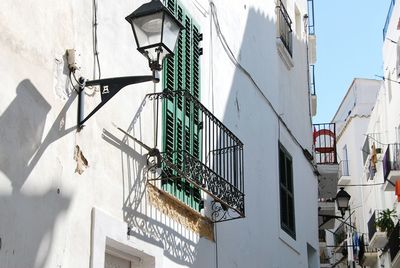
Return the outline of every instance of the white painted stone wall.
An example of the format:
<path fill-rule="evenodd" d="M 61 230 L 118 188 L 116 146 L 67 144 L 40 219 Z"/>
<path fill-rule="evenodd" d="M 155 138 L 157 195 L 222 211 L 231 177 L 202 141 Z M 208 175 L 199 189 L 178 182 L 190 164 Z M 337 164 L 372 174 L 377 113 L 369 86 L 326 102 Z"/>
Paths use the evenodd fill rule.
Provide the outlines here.
<path fill-rule="evenodd" d="M 342 161 L 348 161 L 348 172 L 351 179 L 348 185 L 361 185 L 366 180 L 362 152 L 363 145 L 366 138 L 367 128 L 370 121 L 370 116 L 375 104 L 381 83 L 380 81 L 367 79 L 354 79 L 354 80 L 342 102 L 333 120 L 337 125 L 338 137 L 337 144 L 338 160 L 341 165 L 345 165 Z M 350 204 L 350 209 L 352 213 L 352 223 L 354 223 L 360 233 L 366 233 L 367 228 L 363 221 L 365 217 L 362 204 L 363 196 L 363 187 L 341 185 L 339 180 L 339 187 L 345 187 L 345 189 L 351 196 Z"/>
<path fill-rule="evenodd" d="M 75 48 L 81 55 L 81 68 L 76 75 L 91 79 L 96 78 L 93 53 L 92 20 L 93 10 L 92 1 L 69 1 L 65 2 L 4 0 L 0 4 L 0 76 L 2 83 L 0 109 L 0 267 L 103 267 L 105 248 L 112 247 L 141 261 L 141 267 L 319 267 L 313 249 L 318 250 L 317 229 L 317 181 L 298 143 L 311 152 L 312 139 L 307 80 L 306 37 L 302 16 L 307 13 L 307 0 L 286 0 L 286 6 L 294 24 L 293 55 L 293 68 L 289 70 L 278 53 L 277 45 L 276 4 L 272 1 L 215 1 L 220 28 L 235 57 L 259 86 L 259 91 L 246 74 L 234 65 L 223 48 L 212 20 L 209 2 L 205 0 L 187 0 L 182 2 L 201 27 L 203 33 L 201 65 L 202 102 L 245 143 L 245 189 L 246 218 L 216 225 L 216 243 L 200 237 L 157 211 L 146 202 L 144 176 L 146 150 L 130 141 L 123 140 L 124 136 L 113 127 L 112 122 L 124 129 L 133 124 L 133 135 L 151 146 L 153 139 L 151 114 L 144 112 L 138 120 L 134 120 L 145 94 L 161 90 L 161 83 L 154 87 L 151 82 L 125 88 L 86 123 L 86 127 L 78 133 L 76 128 L 77 99 L 68 77 L 65 54 L 66 49 Z M 131 30 L 124 17 L 146 1 L 98 1 L 98 46 L 102 78 L 133 75 L 150 74 L 146 60 L 136 50 Z M 296 241 L 280 229 L 279 196 L 278 139 L 293 156 L 296 222 Z M 74 150 L 78 144 L 88 162 L 88 168 L 80 175 L 75 172 Z M 94 108 L 100 93 L 87 91 L 84 110 L 88 111 Z M 134 226 L 131 237 L 127 235 L 127 223 Z M 286 124 L 279 122 L 268 101 Z M 295 18 L 296 7 L 300 16 Z"/>

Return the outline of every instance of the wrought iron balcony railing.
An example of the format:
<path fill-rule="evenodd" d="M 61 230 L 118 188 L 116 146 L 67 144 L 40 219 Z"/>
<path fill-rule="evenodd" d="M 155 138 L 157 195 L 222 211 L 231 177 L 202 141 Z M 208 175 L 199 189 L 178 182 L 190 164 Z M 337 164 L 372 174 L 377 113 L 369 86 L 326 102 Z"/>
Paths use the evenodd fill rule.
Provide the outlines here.
<path fill-rule="evenodd" d="M 178 133 L 177 145 L 173 151 L 167 148 L 161 154 L 162 175 L 148 180 L 152 181 L 185 180 L 193 187 L 202 191 L 213 198 L 212 204 L 211 219 L 215 222 L 228 220 L 245 216 L 244 193 L 244 177 L 243 144 L 232 132 L 194 97 L 186 91 L 166 91 L 161 93 L 148 94 L 145 101 L 152 101 L 157 110 L 169 101 L 179 102 L 181 116 L 191 123 L 177 122 L 185 127 L 182 133 Z M 172 127 L 167 131 L 176 132 L 176 128 Z M 190 136 L 196 138 L 189 145 Z M 195 123 L 196 127 L 190 126 Z"/>
<path fill-rule="evenodd" d="M 310 65 L 309 67 L 310 83 L 310 91 L 311 95 L 316 95 L 315 77 L 315 65 Z"/>
<path fill-rule="evenodd" d="M 392 263 L 395 259 L 397 254 L 399 253 L 400 249 L 400 226 L 398 221 L 395 227 L 391 233 L 388 240 L 387 248 L 389 249 Z"/>
<path fill-rule="evenodd" d="M 326 231 L 323 229 L 319 229 L 319 242 L 323 243 L 326 242 Z"/>
<path fill-rule="evenodd" d="M 314 0 L 308 0 L 308 31 L 309 35 L 315 35 L 315 28 L 314 11 Z"/>
<path fill-rule="evenodd" d="M 288 14 L 284 5 L 283 5 L 282 1 L 279 1 L 279 5 L 278 7 L 279 11 L 278 14 L 279 32 L 279 36 L 282 42 L 291 56 L 292 56 L 293 44 L 292 35 L 292 30 L 291 28 L 292 22 Z"/>
<path fill-rule="evenodd" d="M 335 123 L 326 123 L 322 124 L 313 124 L 313 137 L 315 158 L 317 164 L 337 164 L 336 138 L 336 130 Z"/>
<path fill-rule="evenodd" d="M 365 139 L 362 149 L 363 157 L 363 164 L 365 164 L 369 156 L 370 157 L 372 153 L 372 146 L 375 146 L 376 153 L 381 153 L 382 151 L 383 143 L 381 142 L 382 136 L 382 134 L 380 133 L 369 133 Z"/>
<path fill-rule="evenodd" d="M 385 24 L 383 30 L 383 40 L 385 40 L 391 16 L 392 15 L 394 6 L 396 2 L 396 0 L 390 0 L 390 4 L 388 12 L 386 17 Z"/>
<path fill-rule="evenodd" d="M 359 265 L 365 267 L 363 266 L 373 267 L 376 262 L 377 262 L 378 258 L 378 249 L 370 247 L 370 242 L 368 238 L 364 234 L 360 234 L 359 237 L 359 241 L 357 246 Z"/>
<path fill-rule="evenodd" d="M 400 169 L 400 144 L 389 144 L 387 147 L 383 160 L 383 169 L 384 179 L 387 180 L 389 175 L 390 171 L 399 171 Z"/>
<path fill-rule="evenodd" d="M 379 213 L 379 211 L 377 210 L 375 210 L 368 222 L 368 237 L 370 242 L 373 236 L 376 232 L 377 231 L 376 226 L 376 220 Z"/>

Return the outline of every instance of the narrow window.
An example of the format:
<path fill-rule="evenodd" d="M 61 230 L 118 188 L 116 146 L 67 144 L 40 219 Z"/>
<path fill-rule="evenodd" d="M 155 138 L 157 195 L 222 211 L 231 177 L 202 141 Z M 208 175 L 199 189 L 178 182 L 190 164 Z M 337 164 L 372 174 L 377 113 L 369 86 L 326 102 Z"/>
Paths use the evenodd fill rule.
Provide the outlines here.
<path fill-rule="evenodd" d="M 293 47 L 292 42 L 292 21 L 289 15 L 283 2 L 279 0 L 278 24 L 279 26 L 279 36 L 282 42 L 289 53 L 291 57 L 292 55 L 293 50 L 292 47 Z"/>
<path fill-rule="evenodd" d="M 293 179 L 293 173 L 292 158 L 283 145 L 279 143 L 279 166 L 280 188 L 280 214 L 281 228 L 293 238 L 296 239 L 295 220 L 294 198 Z"/>

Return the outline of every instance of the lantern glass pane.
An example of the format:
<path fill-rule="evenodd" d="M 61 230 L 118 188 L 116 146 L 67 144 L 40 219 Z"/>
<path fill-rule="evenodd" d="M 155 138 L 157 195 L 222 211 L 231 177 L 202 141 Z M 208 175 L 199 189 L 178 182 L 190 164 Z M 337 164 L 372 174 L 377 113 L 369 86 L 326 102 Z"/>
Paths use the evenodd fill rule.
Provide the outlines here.
<path fill-rule="evenodd" d="M 180 28 L 176 23 L 174 19 L 167 14 L 165 14 L 164 24 L 163 31 L 163 40 L 162 40 L 165 46 L 173 52 L 174 52 L 175 47 L 177 42 L 180 30 Z"/>
<path fill-rule="evenodd" d="M 337 198 L 337 204 L 339 209 L 347 209 L 348 207 L 349 199 L 345 197 L 341 197 Z"/>
<path fill-rule="evenodd" d="M 162 42 L 161 41 L 161 34 L 163 18 L 163 12 L 159 12 L 154 14 L 153 14 L 133 19 L 132 22 L 136 36 L 138 44 L 138 48 L 139 48 Z"/>

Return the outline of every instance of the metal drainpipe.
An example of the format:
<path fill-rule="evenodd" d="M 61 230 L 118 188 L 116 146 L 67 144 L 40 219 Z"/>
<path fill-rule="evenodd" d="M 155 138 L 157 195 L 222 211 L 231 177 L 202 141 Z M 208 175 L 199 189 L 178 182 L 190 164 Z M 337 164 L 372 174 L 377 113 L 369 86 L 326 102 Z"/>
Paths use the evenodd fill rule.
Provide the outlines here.
<path fill-rule="evenodd" d="M 215 229 L 215 240 L 216 256 L 216 268 L 219 268 L 218 250 L 218 238 L 217 229 L 217 225 L 218 224 L 214 223 Z"/>

